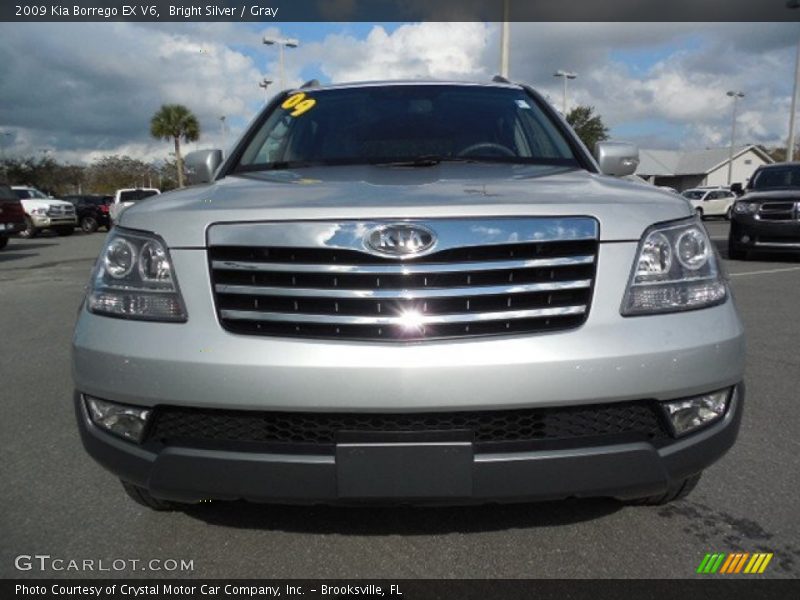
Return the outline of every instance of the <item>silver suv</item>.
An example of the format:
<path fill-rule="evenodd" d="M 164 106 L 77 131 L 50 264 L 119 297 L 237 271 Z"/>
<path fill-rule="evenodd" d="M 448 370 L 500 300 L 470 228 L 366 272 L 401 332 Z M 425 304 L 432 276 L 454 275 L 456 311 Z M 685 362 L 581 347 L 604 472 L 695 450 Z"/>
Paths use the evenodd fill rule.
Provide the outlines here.
<path fill-rule="evenodd" d="M 713 245 L 684 198 L 617 179 L 636 168 L 638 151 L 626 143 L 599 143 L 593 158 L 561 117 L 533 89 L 498 79 L 487 84 L 412 81 L 320 86 L 314 82 L 279 95 L 255 120 L 223 163 L 220 151 L 202 151 L 186 158 L 194 186 L 127 209 L 108 238 L 91 277 L 73 337 L 74 399 L 83 444 L 94 459 L 118 476 L 132 499 L 158 510 L 215 498 L 281 502 L 480 502 L 599 496 L 659 504 L 688 494 L 706 468 L 734 444 L 743 408 L 744 333 Z"/>

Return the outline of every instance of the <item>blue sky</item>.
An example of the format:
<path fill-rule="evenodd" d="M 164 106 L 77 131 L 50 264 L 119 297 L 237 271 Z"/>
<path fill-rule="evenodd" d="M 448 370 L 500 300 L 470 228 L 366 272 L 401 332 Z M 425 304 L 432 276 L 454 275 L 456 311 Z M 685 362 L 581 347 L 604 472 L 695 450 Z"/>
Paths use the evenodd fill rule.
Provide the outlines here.
<path fill-rule="evenodd" d="M 203 133 L 198 146 L 222 145 L 219 116 L 225 115 L 230 143 L 264 103 L 264 94 L 257 84 L 265 76 L 275 81 L 269 92 L 278 91 L 278 51 L 260 43 L 264 34 L 298 38 L 301 47 L 285 51 L 287 84 L 292 87 L 314 77 L 323 82 L 374 79 L 409 78 L 488 80 L 499 70 L 499 26 L 495 23 L 8 23 L 0 24 L 0 61 L 6 72 L 0 80 L 0 131 L 11 133 L 3 147 L 8 154 L 25 154 L 48 148 L 60 159 L 86 161 L 117 152 L 150 159 L 165 154 L 164 144 L 148 137 L 148 119 L 163 102 L 186 103 L 199 117 Z M 746 93 L 739 106 L 738 141 L 780 146 L 786 136 L 795 51 L 800 25 L 783 23 L 511 23 L 511 78 L 533 85 L 560 109 L 562 101 L 562 83 L 551 75 L 559 68 L 579 73 L 569 87 L 569 105 L 593 105 L 617 138 L 633 140 L 644 147 L 695 149 L 729 144 L 731 104 L 724 92 L 732 88 Z"/>

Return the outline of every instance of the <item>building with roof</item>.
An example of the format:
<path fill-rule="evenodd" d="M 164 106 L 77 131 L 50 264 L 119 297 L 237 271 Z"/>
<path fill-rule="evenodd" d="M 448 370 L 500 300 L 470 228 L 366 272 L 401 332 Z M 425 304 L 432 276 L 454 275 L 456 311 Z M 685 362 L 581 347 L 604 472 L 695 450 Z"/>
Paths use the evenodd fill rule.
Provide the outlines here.
<path fill-rule="evenodd" d="M 728 169 L 730 148 L 714 148 L 705 150 L 689 151 L 657 150 L 640 149 L 640 163 L 635 173 L 654 185 L 671 187 L 681 191 L 699 186 L 726 186 L 728 182 Z M 757 167 L 775 162 L 766 152 L 754 145 L 746 145 L 734 149 L 732 177 L 731 182 L 745 185 Z"/>

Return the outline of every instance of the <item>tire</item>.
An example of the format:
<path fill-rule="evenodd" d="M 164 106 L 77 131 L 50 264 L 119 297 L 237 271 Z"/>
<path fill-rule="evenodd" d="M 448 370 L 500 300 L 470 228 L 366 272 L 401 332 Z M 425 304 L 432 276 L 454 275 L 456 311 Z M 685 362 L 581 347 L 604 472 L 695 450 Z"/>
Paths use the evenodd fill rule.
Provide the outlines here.
<path fill-rule="evenodd" d="M 27 239 L 31 239 L 38 236 L 39 232 L 34 226 L 31 220 L 28 216 L 25 216 L 25 222 L 26 228 L 18 233 L 19 237 Z"/>
<path fill-rule="evenodd" d="M 138 504 L 156 511 L 171 511 L 179 509 L 181 504 L 153 497 L 150 492 L 143 488 L 127 482 L 121 481 L 124 490 L 131 499 Z"/>
<path fill-rule="evenodd" d="M 748 258 L 748 251 L 740 248 L 738 244 L 735 243 L 731 237 L 729 237 L 728 242 L 728 260 L 735 260 L 746 261 Z"/>
<path fill-rule="evenodd" d="M 702 208 L 696 208 L 695 211 L 696 215 L 702 220 L 704 217 L 704 212 Z"/>
<path fill-rule="evenodd" d="M 7 246 L 8 242 L 8 237 L 4 236 L 0 236 L 0 250 L 1 250 Z"/>
<path fill-rule="evenodd" d="M 54 228 L 58 236 L 64 237 L 73 235 L 74 231 L 74 226 L 63 226 Z"/>
<path fill-rule="evenodd" d="M 693 491 L 701 479 L 702 473 L 699 473 L 674 484 L 663 494 L 628 501 L 628 504 L 644 506 L 655 506 L 664 505 L 686 497 Z"/>
<path fill-rule="evenodd" d="M 99 224 L 95 218 L 90 216 L 83 216 L 80 221 L 80 227 L 83 232 L 89 234 L 96 232 L 99 228 Z"/>

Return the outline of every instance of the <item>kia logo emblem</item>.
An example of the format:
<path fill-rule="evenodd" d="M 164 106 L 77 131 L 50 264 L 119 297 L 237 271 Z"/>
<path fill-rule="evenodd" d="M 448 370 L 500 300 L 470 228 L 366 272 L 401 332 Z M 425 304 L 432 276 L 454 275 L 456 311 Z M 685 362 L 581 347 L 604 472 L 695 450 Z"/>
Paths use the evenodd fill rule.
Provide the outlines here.
<path fill-rule="evenodd" d="M 426 227 L 414 224 L 401 223 L 397 224 L 381 225 L 371 230 L 364 238 L 365 246 L 374 253 L 382 255 L 397 257 L 414 257 L 430 251 L 436 243 L 436 234 Z"/>

